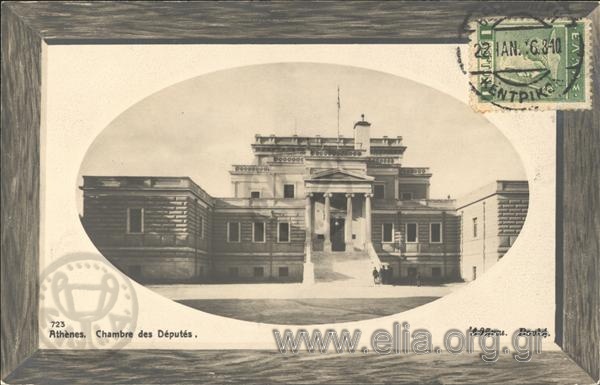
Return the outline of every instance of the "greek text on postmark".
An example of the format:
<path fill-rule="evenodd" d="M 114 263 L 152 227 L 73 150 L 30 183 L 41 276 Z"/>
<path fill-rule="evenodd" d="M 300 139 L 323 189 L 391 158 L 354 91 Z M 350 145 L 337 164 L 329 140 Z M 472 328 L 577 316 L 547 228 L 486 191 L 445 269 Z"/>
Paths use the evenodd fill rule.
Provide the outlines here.
<path fill-rule="evenodd" d="M 470 103 L 477 112 L 484 112 L 502 110 L 570 110 L 591 108 L 590 39 L 590 20 L 582 19 L 487 18 L 470 23 L 471 33 L 469 47 L 468 70 L 471 90 Z"/>

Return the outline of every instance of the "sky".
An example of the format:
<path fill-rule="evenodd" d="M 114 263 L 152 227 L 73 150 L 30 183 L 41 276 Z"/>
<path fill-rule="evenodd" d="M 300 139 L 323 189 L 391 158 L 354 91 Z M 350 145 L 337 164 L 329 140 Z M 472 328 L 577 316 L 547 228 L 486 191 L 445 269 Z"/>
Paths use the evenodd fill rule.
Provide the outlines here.
<path fill-rule="evenodd" d="M 431 198 L 459 197 L 497 179 L 527 179 L 518 154 L 501 132 L 480 114 L 473 112 L 469 106 L 446 94 L 429 87 L 398 76 L 356 67 L 310 63 L 276 63 L 229 69 L 199 76 L 173 85 L 145 98 L 122 113 L 105 128 L 88 150 L 80 169 L 80 175 L 188 176 L 214 197 L 231 197 L 229 173 L 232 164 L 251 164 L 253 160 L 251 148 L 255 134 L 268 135 L 337 136 L 337 88 L 340 87 L 340 135 L 351 137 L 354 122 L 360 120 L 361 113 L 372 124 L 371 137 L 403 136 L 403 144 L 407 147 L 402 164 L 408 167 L 430 167 L 433 174 L 430 190 Z"/>

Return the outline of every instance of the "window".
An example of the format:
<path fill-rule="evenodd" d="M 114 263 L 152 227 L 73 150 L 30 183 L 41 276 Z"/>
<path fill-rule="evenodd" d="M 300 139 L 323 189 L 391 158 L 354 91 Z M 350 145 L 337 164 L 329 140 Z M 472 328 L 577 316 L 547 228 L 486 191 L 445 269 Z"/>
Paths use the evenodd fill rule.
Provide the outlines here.
<path fill-rule="evenodd" d="M 238 277 L 239 273 L 238 267 L 230 267 L 229 266 L 228 273 L 230 277 Z"/>
<path fill-rule="evenodd" d="M 284 184 L 284 198 L 294 198 L 295 196 L 295 186 L 292 184 Z"/>
<path fill-rule="evenodd" d="M 128 208 L 127 215 L 127 233 L 143 233 L 143 217 L 144 217 L 142 208 Z"/>
<path fill-rule="evenodd" d="M 288 277 L 289 275 L 289 271 L 288 267 L 279 267 L 278 272 L 279 277 Z"/>
<path fill-rule="evenodd" d="M 418 225 L 415 223 L 407 223 L 406 226 L 406 242 L 409 243 L 417 243 L 418 241 Z"/>
<path fill-rule="evenodd" d="M 385 185 L 383 184 L 376 184 L 372 187 L 374 187 L 374 198 L 377 199 L 384 199 L 385 195 Z"/>
<path fill-rule="evenodd" d="M 430 226 L 430 243 L 442 243 L 442 232 L 441 223 L 431 223 Z"/>
<path fill-rule="evenodd" d="M 228 222 L 227 233 L 227 238 L 228 242 L 240 242 L 241 234 L 241 227 L 239 222 Z"/>
<path fill-rule="evenodd" d="M 253 242 L 257 243 L 264 242 L 265 242 L 265 223 L 263 222 L 254 222 L 253 225 Z"/>
<path fill-rule="evenodd" d="M 256 277 L 263 277 L 264 275 L 264 268 L 262 267 L 254 267 L 253 270 L 253 276 Z"/>
<path fill-rule="evenodd" d="M 199 218 L 198 225 L 198 234 L 199 238 L 204 238 L 204 219 L 201 215 Z"/>
<path fill-rule="evenodd" d="M 473 238 L 476 238 L 478 235 L 478 224 L 477 217 L 476 217 L 472 219 L 473 227 Z"/>
<path fill-rule="evenodd" d="M 278 224 L 278 242 L 289 242 L 290 240 L 290 227 L 289 223 L 285 223 L 283 222 Z"/>
<path fill-rule="evenodd" d="M 402 192 L 401 195 L 401 200 L 411 200 L 413 199 L 413 195 L 412 192 Z"/>
<path fill-rule="evenodd" d="M 433 272 L 431 273 L 433 278 L 440 278 L 441 276 L 441 268 L 439 267 L 433 267 L 431 271 Z"/>
<path fill-rule="evenodd" d="M 393 243 L 394 241 L 394 225 L 391 223 L 384 223 L 382 226 L 382 242 L 385 243 Z"/>
<path fill-rule="evenodd" d="M 260 198 L 260 191 L 251 191 L 250 196 L 250 197 L 254 199 L 259 198 Z"/>

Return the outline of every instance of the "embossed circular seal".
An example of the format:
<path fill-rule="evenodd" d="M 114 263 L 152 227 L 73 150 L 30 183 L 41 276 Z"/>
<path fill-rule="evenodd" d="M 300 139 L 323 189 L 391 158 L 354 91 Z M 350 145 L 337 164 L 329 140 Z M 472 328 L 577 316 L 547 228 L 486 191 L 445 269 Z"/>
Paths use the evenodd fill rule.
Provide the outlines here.
<path fill-rule="evenodd" d="M 75 253 L 60 258 L 45 268 L 40 277 L 40 315 L 39 322 L 41 339 L 46 346 L 53 348 L 62 348 L 81 349 L 86 348 L 119 349 L 129 343 L 135 334 L 138 315 L 138 305 L 136 293 L 129 278 L 118 271 L 100 255 L 88 253 Z"/>

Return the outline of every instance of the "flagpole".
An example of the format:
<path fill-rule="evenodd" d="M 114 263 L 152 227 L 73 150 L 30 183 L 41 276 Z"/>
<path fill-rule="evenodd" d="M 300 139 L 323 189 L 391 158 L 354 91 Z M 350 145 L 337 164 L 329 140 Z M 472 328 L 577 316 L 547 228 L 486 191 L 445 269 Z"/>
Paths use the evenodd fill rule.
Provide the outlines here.
<path fill-rule="evenodd" d="M 337 91 L 337 138 L 338 146 L 339 148 L 340 132 L 340 106 L 340 89 L 338 84 Z"/>

